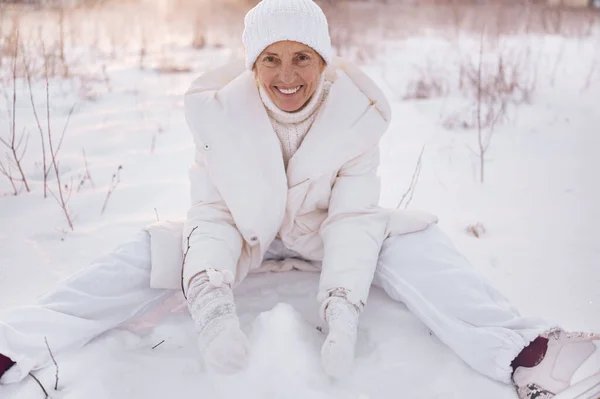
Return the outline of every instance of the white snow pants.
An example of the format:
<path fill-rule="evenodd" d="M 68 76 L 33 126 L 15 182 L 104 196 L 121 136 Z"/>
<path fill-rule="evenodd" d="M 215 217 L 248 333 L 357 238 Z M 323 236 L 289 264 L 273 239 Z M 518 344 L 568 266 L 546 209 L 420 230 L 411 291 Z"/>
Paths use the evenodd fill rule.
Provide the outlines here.
<path fill-rule="evenodd" d="M 454 247 L 448 238 L 436 224 L 424 231 L 386 239 L 380 255 L 374 284 L 382 288 L 393 299 L 402 302 L 443 342 L 474 369 L 495 380 L 510 383 L 512 370 L 509 365 L 515 356 L 537 336 L 553 326 L 540 319 L 523 318 L 492 285 L 482 277 Z M 129 321 L 171 296 L 173 291 L 150 288 L 150 240 L 147 232 L 142 230 L 133 241 L 124 244 L 61 283 L 51 292 L 41 297 L 36 305 L 12 309 L 0 315 L 0 353 L 11 358 L 17 364 L 2 377 L 2 384 L 17 382 L 26 377 L 29 371 L 45 367 L 50 361 L 45 342 L 46 336 L 55 354 L 79 348 L 100 334 Z M 274 244 L 269 256 L 282 251 Z"/>

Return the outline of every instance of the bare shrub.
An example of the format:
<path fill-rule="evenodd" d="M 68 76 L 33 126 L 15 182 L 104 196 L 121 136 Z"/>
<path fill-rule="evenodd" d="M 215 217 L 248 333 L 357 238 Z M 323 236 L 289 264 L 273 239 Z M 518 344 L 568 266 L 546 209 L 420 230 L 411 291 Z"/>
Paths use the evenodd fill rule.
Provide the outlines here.
<path fill-rule="evenodd" d="M 506 110 L 506 103 L 502 101 L 497 112 L 494 112 L 496 108 L 494 102 L 497 98 L 496 96 L 488 94 L 487 98 L 490 102 L 488 104 L 485 123 L 482 120 L 482 101 L 483 97 L 482 76 L 483 48 L 483 34 L 482 36 L 480 44 L 479 62 L 477 74 L 477 126 L 479 150 L 480 168 L 480 181 L 484 183 L 484 158 L 489 146 L 496 123 Z M 485 137 L 482 129 L 487 127 L 489 129 Z"/>
<path fill-rule="evenodd" d="M 323 4 L 323 9 L 329 19 L 331 43 L 338 55 L 356 62 L 370 61 L 377 55 L 381 39 L 388 38 L 386 33 L 395 31 L 393 23 L 385 23 L 381 13 L 381 9 L 393 6 L 389 5 L 383 7 L 369 3 L 342 1 L 340 2 L 331 2 Z"/>
<path fill-rule="evenodd" d="M 396 99 L 407 101 L 414 100 L 425 100 L 445 96 L 448 92 L 447 75 L 445 71 L 433 62 L 429 61 L 424 63 L 426 66 L 420 66 L 414 65 L 415 75 L 403 88 L 404 81 L 398 82 L 397 78 L 393 79 L 395 72 L 395 68 L 390 68 L 390 64 L 386 63 L 382 70 L 381 78 L 392 92 Z"/>
<path fill-rule="evenodd" d="M 34 99 L 32 84 L 31 67 L 29 63 L 29 58 L 24 55 L 23 60 L 24 68 L 29 91 L 30 102 L 40 135 L 40 140 L 42 152 L 42 172 L 43 176 L 44 198 L 47 198 L 48 184 L 47 186 L 48 177 L 50 170 L 47 160 L 46 141 L 43 128 L 42 128 L 40 119 L 38 115 L 37 110 Z"/>
<path fill-rule="evenodd" d="M 542 26 L 545 33 L 556 35 L 560 34 L 562 31 L 564 17 L 563 8 L 561 7 L 545 7 L 542 9 L 541 16 Z"/>
<path fill-rule="evenodd" d="M 68 203 L 72 191 L 73 185 L 63 185 L 61 182 L 61 176 L 58 158 L 58 154 L 63 142 L 64 137 L 71 117 L 75 108 L 75 104 L 70 110 L 65 123 L 58 143 L 55 143 L 51 127 L 50 106 L 49 72 L 47 64 L 44 64 L 45 78 L 46 110 L 46 134 L 50 159 L 51 165 L 47 167 L 54 171 L 57 187 L 57 195 L 45 183 L 45 187 L 55 199 L 59 205 L 65 217 L 70 229 L 74 230 L 71 216 L 68 207 Z M 41 122 L 38 116 L 35 103 L 31 94 L 31 102 L 38 128 L 42 137 L 42 143 L 44 134 Z M 46 169 L 43 174 L 46 174 Z"/>
<path fill-rule="evenodd" d="M 16 87 L 18 78 L 17 73 L 17 64 L 19 53 L 19 32 L 17 29 L 15 36 L 12 71 L 10 78 L 12 89 L 11 95 L 5 92 L 4 93 L 6 99 L 9 128 L 9 136 L 6 140 L 0 136 L 0 143 L 4 145 L 9 152 L 6 155 L 6 165 L 0 160 L 0 173 L 8 179 L 13 189 L 14 195 L 18 195 L 18 190 L 16 186 L 17 181 L 21 182 L 29 193 L 30 188 L 22 166 L 22 159 L 26 152 L 29 136 L 25 131 L 17 134 L 16 117 L 17 92 Z M 12 170 L 13 166 L 17 171 L 19 175 L 13 175 Z"/>
<path fill-rule="evenodd" d="M 69 68 L 66 60 L 65 51 L 65 17 L 66 11 L 65 7 L 64 2 L 60 2 L 57 7 L 58 23 L 59 32 L 59 36 L 57 45 L 58 49 L 58 56 L 61 63 L 63 67 L 62 73 L 65 78 L 69 76 Z"/>
<path fill-rule="evenodd" d="M 10 62 L 14 55 L 16 50 L 15 49 L 19 41 L 20 28 L 19 30 L 20 22 L 17 14 L 13 14 L 11 24 L 8 30 L 4 33 L 4 27 L 0 25 L 0 67 L 6 62 Z M 7 22 L 8 18 L 2 14 L 2 18 L 1 22 Z M 0 4 L 0 10 L 2 7 Z"/>
<path fill-rule="evenodd" d="M 418 100 L 429 99 L 444 96 L 447 92 L 447 86 L 442 76 L 431 67 L 431 63 L 427 63 L 428 67 L 419 69 L 419 77 L 414 80 L 410 81 L 407 87 L 406 92 L 403 98 L 405 100 Z"/>
<path fill-rule="evenodd" d="M 531 50 L 528 46 L 517 53 L 504 52 L 499 49 L 496 54 L 490 53 L 484 54 L 485 35 L 481 33 L 477 63 L 469 58 L 463 60 L 459 69 L 459 90 L 468 98 L 474 99 L 472 105 L 468 107 L 463 117 L 456 113 L 451 115 L 443 121 L 443 125 L 448 128 L 477 129 L 478 145 L 477 155 L 479 159 L 480 169 L 480 181 L 484 183 L 485 154 L 489 148 L 492 136 L 497 126 L 507 120 L 509 107 L 530 102 L 537 83 L 536 71 L 531 72 Z"/>
<path fill-rule="evenodd" d="M 205 13 L 200 10 L 197 10 L 196 13 L 193 26 L 193 32 L 191 44 L 192 48 L 197 49 L 203 49 L 206 45 L 206 29 L 207 31 L 205 19 L 206 17 Z"/>
<path fill-rule="evenodd" d="M 486 76 L 483 83 L 483 95 L 486 97 L 498 97 L 514 104 L 530 103 L 536 87 L 536 83 L 535 75 L 530 76 L 525 73 L 528 60 L 527 55 L 522 54 L 515 57 L 511 57 L 507 54 L 500 52 L 496 55 L 494 60 L 483 65 L 483 59 L 481 67 L 485 69 Z M 479 90 L 479 64 L 476 65 L 470 61 L 466 61 L 461 64 L 459 74 L 459 87 L 462 92 L 466 94 L 471 94 Z"/>

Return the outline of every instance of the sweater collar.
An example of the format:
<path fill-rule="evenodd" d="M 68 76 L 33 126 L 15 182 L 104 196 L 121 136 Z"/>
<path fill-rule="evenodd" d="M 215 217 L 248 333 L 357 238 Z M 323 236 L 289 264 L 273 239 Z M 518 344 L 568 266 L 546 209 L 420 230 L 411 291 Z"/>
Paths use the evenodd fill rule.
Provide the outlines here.
<path fill-rule="evenodd" d="M 317 88 L 308 102 L 300 111 L 294 112 L 286 112 L 277 107 L 275 103 L 271 99 L 268 94 L 258 82 L 260 97 L 270 117 L 281 124 L 293 124 L 302 123 L 313 115 L 318 109 L 324 94 L 324 73 L 321 77 Z"/>

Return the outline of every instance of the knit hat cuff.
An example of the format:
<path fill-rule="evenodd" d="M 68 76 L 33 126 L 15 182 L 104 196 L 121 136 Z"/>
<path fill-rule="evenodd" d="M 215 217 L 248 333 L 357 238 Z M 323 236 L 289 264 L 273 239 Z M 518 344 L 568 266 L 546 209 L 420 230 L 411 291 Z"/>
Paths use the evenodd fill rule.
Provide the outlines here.
<path fill-rule="evenodd" d="M 246 50 L 246 68 L 252 69 L 257 58 L 269 45 L 281 41 L 293 41 L 302 43 L 312 48 L 329 64 L 332 58 L 332 50 L 326 18 L 323 14 L 317 15 L 311 15 L 293 10 L 278 10 L 265 16 L 250 12 L 246 17 L 243 39 Z"/>

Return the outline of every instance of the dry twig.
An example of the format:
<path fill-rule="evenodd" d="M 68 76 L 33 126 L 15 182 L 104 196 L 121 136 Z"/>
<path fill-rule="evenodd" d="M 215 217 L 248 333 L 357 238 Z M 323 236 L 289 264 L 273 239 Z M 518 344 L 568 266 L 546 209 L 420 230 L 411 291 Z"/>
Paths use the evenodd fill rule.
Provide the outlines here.
<path fill-rule="evenodd" d="M 51 350 L 46 336 L 45 338 L 45 342 L 51 358 L 55 366 L 56 371 L 55 378 L 55 384 L 54 388 L 55 392 L 58 388 L 59 376 L 59 368 L 54 356 L 54 355 Z"/>
<path fill-rule="evenodd" d="M 185 293 L 184 284 L 184 268 L 188 252 L 190 248 L 190 239 L 195 230 L 199 227 L 195 226 L 191 231 L 187 238 L 187 247 L 183 257 L 181 275 L 181 288 L 185 299 L 187 300 L 187 297 Z"/>
<path fill-rule="evenodd" d="M 84 159 L 85 169 L 85 174 L 83 175 L 82 176 L 77 189 L 77 192 L 79 192 L 87 180 L 88 181 L 89 181 L 93 189 L 94 187 L 95 189 L 95 185 L 91 176 L 85 151 L 82 147 L 82 154 Z"/>
<path fill-rule="evenodd" d="M 412 177 L 411 182 L 406 192 L 402 196 L 400 201 L 397 206 L 397 210 L 401 207 L 406 197 L 408 196 L 408 201 L 403 205 L 405 210 L 409 205 L 412 200 L 420 174 L 422 162 L 422 156 L 424 152 L 425 146 L 423 146 L 421 151 Z"/>
<path fill-rule="evenodd" d="M 47 132 L 49 150 L 50 150 L 52 169 L 54 170 L 57 183 L 58 195 L 56 195 L 49 190 L 59 204 L 63 212 L 71 230 L 74 230 L 72 220 L 67 207 L 68 197 L 66 200 L 63 191 L 57 155 L 63 141 L 71 116 L 75 108 L 75 104 L 70 110 L 59 141 L 55 148 L 52 137 L 52 133 L 50 119 L 49 76 L 48 63 L 44 62 L 45 83 L 46 97 L 46 106 Z M 44 45 L 42 40 L 42 49 L 45 55 L 46 54 Z"/>
<path fill-rule="evenodd" d="M 49 396 L 46 390 L 42 384 L 39 380 L 39 379 L 34 376 L 30 371 L 29 374 L 36 382 L 42 390 L 45 396 L 45 399 L 49 398 Z"/>
<path fill-rule="evenodd" d="M 47 158 L 45 141 L 44 135 L 44 131 L 41 125 L 40 119 L 37 112 L 37 108 L 35 104 L 32 86 L 31 77 L 31 72 L 28 61 L 24 59 L 24 67 L 29 90 L 30 100 L 32 107 L 33 112 L 40 135 L 42 152 L 42 159 L 44 190 L 44 198 L 47 198 L 47 192 L 48 190 L 47 181 L 50 170 L 50 168 L 47 164 Z"/>
<path fill-rule="evenodd" d="M 113 174 L 110 187 L 109 187 L 103 206 L 101 210 L 101 214 L 103 214 L 104 213 L 107 206 L 109 200 L 112 194 L 117 187 L 120 182 L 120 172 L 123 168 L 123 166 L 119 165 L 116 172 Z"/>

